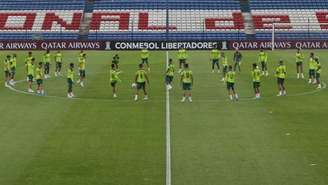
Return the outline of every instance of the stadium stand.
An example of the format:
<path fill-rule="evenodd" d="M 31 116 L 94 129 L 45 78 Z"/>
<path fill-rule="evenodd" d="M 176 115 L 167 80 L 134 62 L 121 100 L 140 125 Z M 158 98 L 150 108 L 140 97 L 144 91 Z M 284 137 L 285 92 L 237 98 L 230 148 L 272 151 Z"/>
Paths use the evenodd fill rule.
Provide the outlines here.
<path fill-rule="evenodd" d="M 11 40 L 16 39 L 20 40 L 27 39 L 73 39 L 77 38 L 78 34 L 78 30 L 72 31 L 65 31 L 67 30 L 58 26 L 49 26 L 50 22 L 43 22 L 46 13 L 54 13 L 59 16 L 64 20 L 72 20 L 72 12 L 78 12 L 82 14 L 85 4 L 85 0 L 72 0 L 74 1 L 58 0 L 54 1 L 50 0 L 12 0 L 8 1 L 0 1 L 0 24 L 1 28 L 0 33 L 0 40 Z M 80 24 L 80 20 L 75 20 L 71 23 L 74 25 Z M 25 29 L 31 27 L 32 25 L 33 29 Z M 29 18 L 31 20 L 25 20 Z M 50 27 L 52 29 L 46 29 Z M 24 24 L 24 26 L 20 25 Z"/>
<path fill-rule="evenodd" d="M 254 30 L 257 39 L 271 39 L 272 33 L 272 22 L 275 22 L 275 35 L 277 39 L 328 39 L 328 0 L 252 0 L 246 8 L 237 0 L 130 0 L 101 0 L 95 1 L 87 0 L 75 0 L 71 1 L 61 0 L 12 0 L 10 1 L 0 1 L 0 39 L 78 39 L 84 21 L 83 29 L 89 29 L 84 31 L 87 39 L 108 40 L 131 40 L 142 41 L 169 40 L 173 41 L 184 40 L 242 40 L 247 39 L 244 28 L 244 14 L 241 10 L 250 9 Z M 167 22 L 166 11 L 168 9 L 169 16 Z M 164 28 L 167 23 L 170 25 L 169 29 Z M 86 15 L 90 16 L 90 20 L 85 19 Z"/>

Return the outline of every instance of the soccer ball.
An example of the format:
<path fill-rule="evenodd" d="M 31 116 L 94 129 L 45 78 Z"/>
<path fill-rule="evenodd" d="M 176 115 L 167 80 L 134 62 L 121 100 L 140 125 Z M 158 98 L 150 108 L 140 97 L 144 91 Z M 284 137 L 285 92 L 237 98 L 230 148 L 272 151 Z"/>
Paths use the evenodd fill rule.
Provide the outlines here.
<path fill-rule="evenodd" d="M 136 88 L 137 84 L 136 83 L 132 83 L 131 87 L 134 88 Z"/>

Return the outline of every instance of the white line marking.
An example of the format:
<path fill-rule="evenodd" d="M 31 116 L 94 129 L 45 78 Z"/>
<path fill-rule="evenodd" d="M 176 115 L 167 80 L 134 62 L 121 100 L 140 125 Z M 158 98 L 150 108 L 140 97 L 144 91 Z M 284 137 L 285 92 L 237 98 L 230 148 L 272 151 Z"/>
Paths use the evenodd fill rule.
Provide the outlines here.
<path fill-rule="evenodd" d="M 113 102 L 130 102 L 133 100 L 129 99 L 119 99 L 101 98 L 97 98 L 79 97 L 81 98 L 76 97 L 69 100 L 87 100 L 92 101 Z M 315 89 L 311 91 L 298 93 L 294 94 L 289 94 L 285 97 L 293 97 L 304 96 L 308 95 L 315 94 L 324 90 L 327 88 L 327 84 L 324 82 L 322 82 L 323 87 L 320 89 Z M 226 102 L 230 102 L 232 101 L 227 98 L 223 99 L 199 99 L 193 100 L 193 102 L 204 103 L 215 103 Z M 39 96 L 35 93 L 30 93 L 26 91 L 17 89 L 11 86 L 12 87 L 7 87 L 11 90 L 18 93 L 34 96 Z M 240 97 L 238 102 L 246 102 L 253 101 L 255 102 L 260 100 L 256 100 L 252 97 Z M 47 96 L 41 96 L 47 98 L 67 99 L 69 99 L 65 96 L 45 95 Z M 260 98 L 262 99 L 275 98 L 282 98 L 275 95 L 271 95 L 273 96 L 264 96 Z M 167 100 L 159 99 L 152 99 L 151 103 L 152 102 L 163 102 Z M 27 81 L 25 80 L 20 80 L 15 82 L 17 83 L 15 84 L 21 83 Z"/>
<path fill-rule="evenodd" d="M 171 125 L 170 120 L 171 122 L 170 111 L 170 94 L 169 90 L 168 90 L 165 85 L 166 91 L 166 185 L 171 185 Z M 168 66 L 169 57 L 169 53 L 167 50 L 166 52 L 166 69 Z"/>

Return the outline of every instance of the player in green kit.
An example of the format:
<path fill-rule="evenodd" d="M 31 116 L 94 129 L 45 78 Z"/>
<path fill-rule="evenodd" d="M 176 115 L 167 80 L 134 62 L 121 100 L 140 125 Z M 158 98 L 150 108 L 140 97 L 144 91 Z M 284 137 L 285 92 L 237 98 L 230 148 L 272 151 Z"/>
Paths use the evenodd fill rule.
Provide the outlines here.
<path fill-rule="evenodd" d="M 236 73 L 237 72 L 233 71 L 233 67 L 230 65 L 229 64 L 228 71 L 226 74 L 225 79 L 227 87 L 229 97 L 231 101 L 235 100 L 238 101 L 238 95 L 235 90 L 235 89 L 234 85 L 235 86 L 236 77 Z"/>
<path fill-rule="evenodd" d="M 146 49 L 142 49 L 141 52 L 141 62 L 143 65 L 147 65 L 148 72 L 149 70 L 150 72 L 149 57 L 149 51 Z"/>
<path fill-rule="evenodd" d="M 304 79 L 303 69 L 304 55 L 302 54 L 300 49 L 298 49 L 296 53 L 296 65 L 297 75 L 297 79 L 301 78 Z"/>
<path fill-rule="evenodd" d="M 37 85 L 37 94 L 41 96 L 45 95 L 44 94 L 43 81 L 44 76 L 43 69 L 43 63 L 41 62 L 39 62 L 38 66 L 35 70 L 35 77 Z"/>
<path fill-rule="evenodd" d="M 118 70 L 117 66 L 113 63 L 112 65 L 111 63 L 110 78 L 110 84 L 113 90 L 113 98 L 117 98 L 117 83 L 121 81 L 119 77 L 119 74 L 122 72 Z"/>
<path fill-rule="evenodd" d="M 188 57 L 186 49 L 182 48 L 181 48 L 178 50 L 177 57 L 179 61 L 179 74 L 182 70 L 182 68 L 186 62 Z"/>
<path fill-rule="evenodd" d="M 78 58 L 83 57 L 85 55 L 86 55 L 83 50 L 81 50 L 78 56 Z"/>
<path fill-rule="evenodd" d="M 315 60 L 317 64 L 316 67 L 316 80 L 317 88 L 320 89 L 322 88 L 320 77 L 321 75 L 321 69 L 322 69 L 321 65 L 319 61 L 319 58 L 317 57 L 315 57 Z"/>
<path fill-rule="evenodd" d="M 220 72 L 220 67 L 219 63 L 220 55 L 220 51 L 217 49 L 213 49 L 211 52 L 210 59 L 211 57 L 212 65 L 212 73 L 214 73 L 215 67 L 216 66 L 219 74 Z"/>
<path fill-rule="evenodd" d="M 309 79 L 308 83 L 311 84 L 311 83 L 316 84 L 316 80 L 315 79 L 317 64 L 315 60 L 315 56 L 314 53 L 310 53 L 309 64 Z"/>
<path fill-rule="evenodd" d="M 172 85 L 173 80 L 174 76 L 175 69 L 173 64 L 173 60 L 171 59 L 169 59 L 168 66 L 167 65 L 165 80 L 167 89 L 170 90 L 173 88 Z"/>
<path fill-rule="evenodd" d="M 78 66 L 80 79 L 79 77 L 79 80 L 77 81 L 78 85 L 79 83 L 81 87 L 84 87 L 84 82 L 86 75 L 86 54 L 83 54 L 83 56 L 79 57 Z"/>
<path fill-rule="evenodd" d="M 73 98 L 74 96 L 73 92 L 74 76 L 75 74 L 74 69 L 74 65 L 75 64 L 71 63 L 70 62 L 69 67 L 67 70 L 67 77 L 68 89 L 67 94 L 68 92 L 67 97 L 69 98 Z"/>
<path fill-rule="evenodd" d="M 9 55 L 7 55 L 3 62 L 3 66 L 5 77 L 5 87 L 10 87 L 9 82 L 10 84 L 10 64 L 11 56 Z"/>
<path fill-rule="evenodd" d="M 43 58 L 44 68 L 44 73 L 45 79 L 51 78 L 50 77 L 50 73 L 51 57 L 50 50 L 47 50 L 45 54 L 44 52 Z"/>
<path fill-rule="evenodd" d="M 55 60 L 56 64 L 55 75 L 56 77 L 61 75 L 62 64 L 63 60 L 63 56 L 61 52 L 62 51 L 57 51 L 57 53 L 55 55 Z"/>
<path fill-rule="evenodd" d="M 34 68 L 35 58 L 33 58 L 32 57 L 31 62 L 27 63 L 27 68 L 28 84 L 28 91 L 29 93 L 33 93 L 34 91 L 32 90 L 32 86 L 34 78 L 35 70 Z"/>
<path fill-rule="evenodd" d="M 228 59 L 226 55 L 224 55 L 226 54 L 222 52 L 221 55 L 221 60 L 223 68 L 223 73 L 222 80 L 220 80 L 224 82 L 225 81 L 226 73 L 228 72 L 228 68 L 229 64 L 228 63 Z"/>
<path fill-rule="evenodd" d="M 187 95 L 188 97 L 189 102 L 192 102 L 192 94 L 191 92 L 194 80 L 192 71 L 189 68 L 189 64 L 187 63 L 184 64 L 184 70 L 179 74 L 181 74 L 181 78 L 180 81 L 182 86 L 183 92 L 183 96 L 181 100 L 181 102 L 185 102 Z"/>
<path fill-rule="evenodd" d="M 149 84 L 149 79 L 147 74 L 144 68 L 143 64 L 139 64 L 139 68 L 135 75 L 135 79 L 133 80 L 136 82 L 132 85 L 135 86 L 135 84 L 137 89 L 136 92 L 134 99 L 136 101 L 138 100 L 139 92 L 142 89 L 144 93 L 144 100 L 148 100 L 148 95 L 146 89 L 146 84 L 150 85 Z"/>
<path fill-rule="evenodd" d="M 112 63 L 113 64 L 114 64 L 117 70 L 119 67 L 120 66 L 118 66 L 120 58 L 118 54 L 116 54 L 113 56 Z"/>
<path fill-rule="evenodd" d="M 234 65 L 234 71 L 238 70 L 237 69 L 237 67 L 240 73 L 241 71 L 241 66 L 242 56 L 241 52 L 237 49 L 236 50 L 233 57 Z"/>
<path fill-rule="evenodd" d="M 14 86 L 15 84 L 15 79 L 17 64 L 17 55 L 15 54 L 13 54 L 10 60 L 10 72 L 11 72 L 10 76 L 11 78 L 9 84 L 10 82 L 10 85 Z"/>
<path fill-rule="evenodd" d="M 280 60 L 279 63 L 278 68 L 277 66 L 275 76 L 277 77 L 277 81 L 278 87 L 279 92 L 277 96 L 285 96 L 286 94 L 286 89 L 284 83 L 285 85 L 285 80 L 287 73 L 286 66 L 284 64 L 283 60 Z"/>
<path fill-rule="evenodd" d="M 28 63 L 30 63 L 32 60 L 33 56 L 32 52 L 28 52 L 28 55 L 25 59 L 25 64 L 26 74 L 27 74 L 27 67 Z M 28 83 L 29 80 L 28 75 L 27 75 L 26 76 L 26 80 Z"/>
<path fill-rule="evenodd" d="M 261 97 L 260 92 L 261 75 L 261 70 L 259 69 L 257 64 L 255 62 L 252 66 L 253 68 L 251 72 L 253 84 L 253 88 L 255 93 L 255 99 L 259 99 Z"/>
<path fill-rule="evenodd" d="M 262 73 L 263 75 L 268 76 L 269 75 L 267 65 L 268 60 L 268 56 L 266 52 L 263 51 L 265 50 L 261 49 L 259 54 L 258 57 L 258 62 L 261 66 Z"/>

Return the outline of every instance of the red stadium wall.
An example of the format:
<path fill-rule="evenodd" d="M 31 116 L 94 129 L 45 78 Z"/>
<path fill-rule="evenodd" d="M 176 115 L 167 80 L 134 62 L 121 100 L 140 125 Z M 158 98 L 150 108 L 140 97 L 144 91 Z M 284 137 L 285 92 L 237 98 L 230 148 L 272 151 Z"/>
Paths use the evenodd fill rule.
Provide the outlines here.
<path fill-rule="evenodd" d="M 14 32 L 26 31 L 37 32 L 57 32 L 61 31 L 74 32 L 78 32 L 82 15 L 81 11 L 59 11 L 0 11 L 0 32 Z M 165 10 L 152 10 L 146 11 L 130 10 L 124 11 L 97 11 L 92 14 L 91 31 L 104 32 L 125 32 L 129 31 L 144 32 L 162 32 L 166 31 L 166 21 Z M 190 32 L 211 31 L 216 32 L 220 31 L 229 32 L 234 32 L 245 29 L 241 13 L 242 12 L 225 10 L 220 11 L 202 10 L 191 11 L 185 10 L 172 10 L 170 13 L 170 24 L 169 29 L 173 32 Z M 252 11 L 256 31 L 268 31 L 272 29 L 272 23 L 276 22 L 276 29 L 287 31 L 306 31 L 307 28 L 301 24 L 307 24 L 309 19 L 314 31 L 328 31 L 328 11 L 322 11 L 308 10 L 306 14 L 301 17 L 297 11 L 293 10 L 269 10 L 267 11 Z M 308 20 L 303 18 L 308 16 Z"/>

